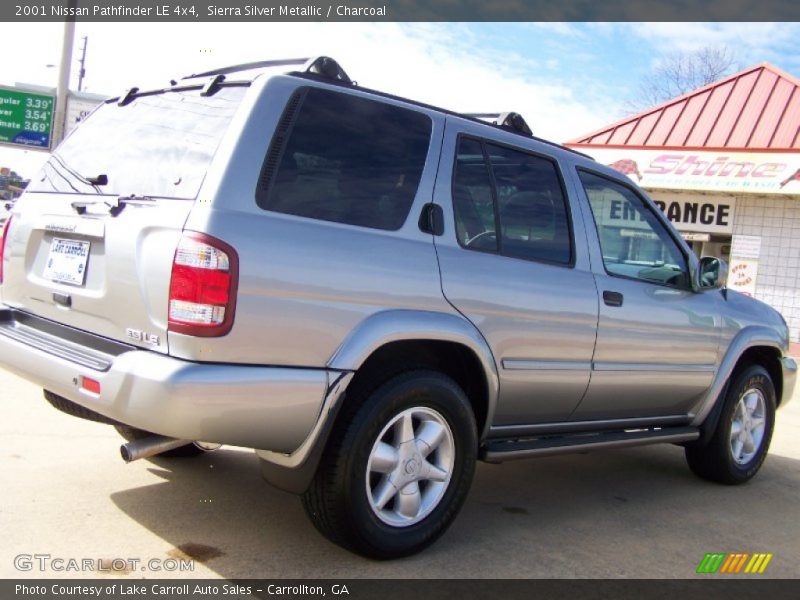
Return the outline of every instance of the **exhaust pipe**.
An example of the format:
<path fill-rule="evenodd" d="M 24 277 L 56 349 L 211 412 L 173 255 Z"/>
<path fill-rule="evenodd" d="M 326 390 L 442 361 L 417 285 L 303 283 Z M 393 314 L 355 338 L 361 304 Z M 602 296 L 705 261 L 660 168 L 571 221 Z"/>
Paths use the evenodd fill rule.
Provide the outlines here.
<path fill-rule="evenodd" d="M 158 435 L 154 435 L 124 444 L 120 448 L 120 452 L 123 459 L 126 463 L 153 456 L 193 443 L 191 440 L 184 440 Z"/>

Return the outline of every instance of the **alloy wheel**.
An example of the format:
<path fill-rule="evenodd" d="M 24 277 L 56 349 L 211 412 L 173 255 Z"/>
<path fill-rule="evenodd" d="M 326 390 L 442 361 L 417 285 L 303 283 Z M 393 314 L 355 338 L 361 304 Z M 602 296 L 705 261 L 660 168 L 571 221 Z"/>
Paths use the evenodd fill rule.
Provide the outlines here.
<path fill-rule="evenodd" d="M 376 516 L 385 524 L 396 527 L 408 527 L 421 521 L 433 511 L 443 498 L 451 479 L 455 458 L 454 436 L 445 418 L 435 410 L 425 407 L 415 407 L 403 411 L 395 416 L 384 428 L 373 445 L 367 465 L 366 481 L 368 502 Z"/>

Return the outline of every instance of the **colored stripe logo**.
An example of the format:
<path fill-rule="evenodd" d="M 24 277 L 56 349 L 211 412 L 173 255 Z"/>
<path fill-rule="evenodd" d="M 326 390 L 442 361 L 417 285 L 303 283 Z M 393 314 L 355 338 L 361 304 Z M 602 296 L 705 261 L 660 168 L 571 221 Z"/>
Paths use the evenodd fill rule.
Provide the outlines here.
<path fill-rule="evenodd" d="M 697 574 L 762 574 L 773 557 L 773 553 L 707 553 L 696 570 Z"/>

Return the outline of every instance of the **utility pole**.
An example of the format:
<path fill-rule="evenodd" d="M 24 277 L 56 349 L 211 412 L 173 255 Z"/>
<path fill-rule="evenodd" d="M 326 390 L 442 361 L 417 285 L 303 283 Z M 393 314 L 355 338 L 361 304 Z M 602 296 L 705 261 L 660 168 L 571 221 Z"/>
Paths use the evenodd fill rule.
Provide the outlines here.
<path fill-rule="evenodd" d="M 69 84 L 74 41 L 75 21 L 71 20 L 64 23 L 63 37 L 61 58 L 59 70 L 59 77 L 56 98 L 53 133 L 53 139 L 51 145 L 52 149 L 64 138 L 66 115 L 66 105 L 69 92 Z"/>
<path fill-rule="evenodd" d="M 85 76 L 85 66 L 86 54 L 88 42 L 88 36 L 83 36 L 83 45 L 82 54 L 80 60 L 80 66 L 78 86 L 78 91 L 82 91 L 83 80 Z"/>

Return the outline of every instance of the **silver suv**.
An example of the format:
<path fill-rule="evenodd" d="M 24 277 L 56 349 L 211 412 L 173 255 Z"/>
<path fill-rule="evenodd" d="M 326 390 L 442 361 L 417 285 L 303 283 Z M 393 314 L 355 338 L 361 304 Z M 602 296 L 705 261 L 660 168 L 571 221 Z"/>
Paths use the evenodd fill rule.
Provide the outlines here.
<path fill-rule="evenodd" d="M 702 478 L 728 484 L 745 482 L 757 472 L 767 455 L 777 407 L 791 396 L 797 365 L 787 356 L 788 328 L 779 314 L 764 304 L 724 288 L 725 264 L 712 257 L 697 258 L 649 198 L 626 177 L 576 152 L 534 137 L 519 114 L 466 116 L 356 86 L 333 59 L 253 63 L 190 76 L 160 90 L 132 89 L 104 104 L 61 144 L 15 206 L 3 233 L 0 296 L 0 364 L 43 387 L 47 400 L 66 413 L 114 425 L 130 441 L 121 448 L 126 461 L 161 454 L 194 455 L 225 443 L 255 449 L 268 482 L 299 494 L 314 525 L 333 542 L 368 556 L 390 558 L 417 552 L 439 537 L 456 516 L 469 490 L 476 460 L 494 462 L 596 449 L 669 442 L 684 446 L 689 467 Z"/>

